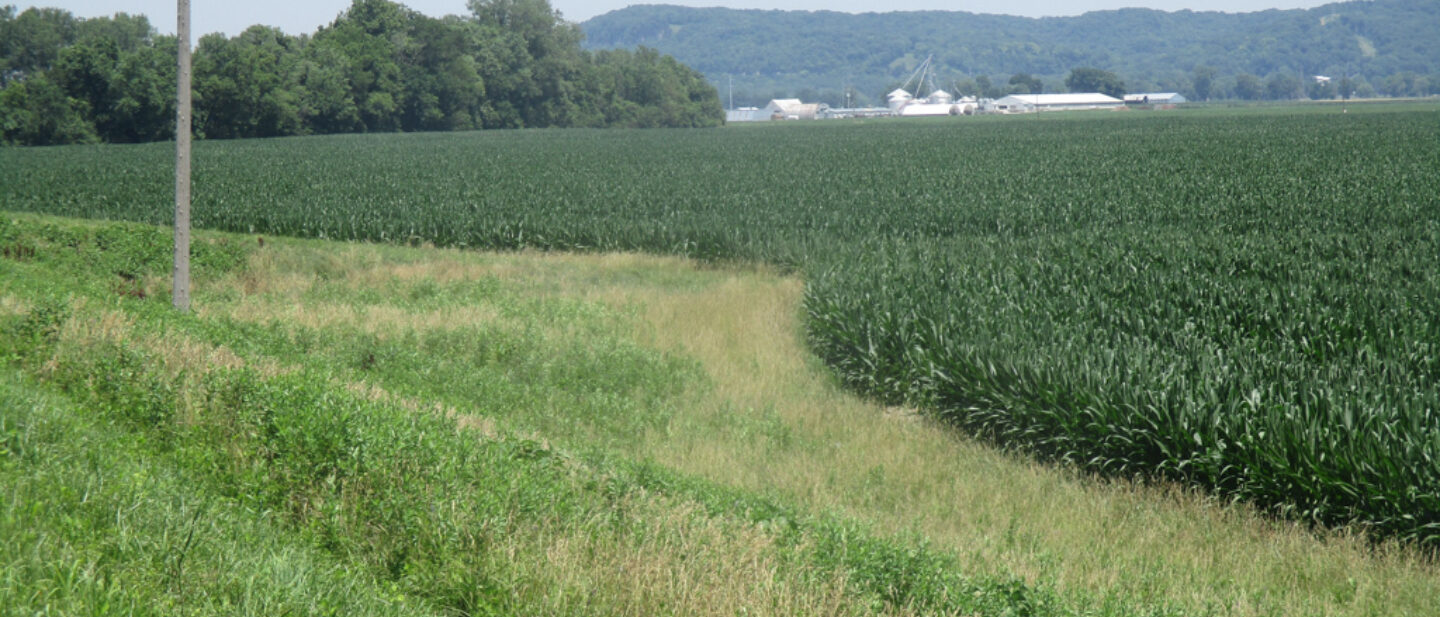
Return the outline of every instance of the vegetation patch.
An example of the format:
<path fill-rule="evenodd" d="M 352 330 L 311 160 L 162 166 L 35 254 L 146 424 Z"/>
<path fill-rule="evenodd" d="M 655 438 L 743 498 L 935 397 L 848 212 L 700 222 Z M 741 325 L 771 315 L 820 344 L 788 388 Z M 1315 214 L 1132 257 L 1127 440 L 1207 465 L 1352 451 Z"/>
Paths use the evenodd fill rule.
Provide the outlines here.
<path fill-rule="evenodd" d="M 713 260 L 755 260 L 805 272 L 810 343 L 845 382 L 884 401 L 907 404 L 1015 448 L 1111 475 L 1172 478 L 1300 520 L 1331 526 L 1355 525 L 1374 536 L 1431 546 L 1440 535 L 1435 407 L 1437 280 L 1437 132 L 1432 110 L 1360 107 L 1342 115 L 1322 111 L 1050 118 L 1032 122 L 839 124 L 693 134 L 579 132 L 400 136 L 202 144 L 198 155 L 196 225 L 243 232 L 391 242 L 420 238 L 443 247 L 659 251 Z M 164 202 L 169 151 L 156 146 L 115 151 L 0 151 L 0 200 L 7 208 L 164 223 L 169 212 L 145 205 Z M 483 336 L 461 344 L 467 354 L 510 353 L 503 336 L 481 351 Z M 323 338 L 293 331 L 289 343 L 333 350 Z"/>
<path fill-rule="evenodd" d="M 345 133 L 557 127 L 715 127 L 724 119 L 716 89 L 695 71 L 652 50 L 587 52 L 580 49 L 581 33 L 544 2 L 509 3 L 475 2 L 465 16 L 432 17 L 387 0 L 359 0 L 315 33 L 292 36 L 275 27 L 254 25 L 232 36 L 202 32 L 193 54 L 194 126 L 198 136 L 223 139 Z M 146 16 L 128 14 L 83 18 L 62 9 L 33 7 L 18 13 L 7 4 L 0 11 L 0 137 L 0 145 L 38 146 L 103 142 L 134 143 L 171 140 L 174 133 L 177 37 L 159 34 Z"/>
<path fill-rule="evenodd" d="M 113 265 L 93 237 L 112 226 L 23 217 L 9 221 L 8 233 L 47 246 L 43 238 L 78 237 L 77 257 L 6 265 L 0 297 L 26 299 L 0 318 L 7 373 L 0 380 L 0 472 L 12 506 L 1 513 L 0 588 L 24 610 L 175 612 L 263 614 L 289 610 L 335 614 L 472 614 L 639 612 L 650 614 L 732 614 L 738 607 L 755 614 L 1093 614 L 1041 584 L 1012 577 L 971 576 L 955 555 L 914 537 L 886 535 L 840 515 L 812 513 L 765 497 L 591 449 L 574 452 L 519 433 L 526 417 L 497 415 L 498 430 L 468 431 L 452 416 L 347 385 L 347 379 L 375 370 L 388 385 L 418 367 L 364 366 L 338 350 L 345 336 L 383 353 L 424 353 L 425 338 L 396 337 L 393 348 L 343 329 L 320 331 L 173 314 L 160 298 L 116 297 L 102 282 Z M 573 388 L 563 405 L 581 422 L 627 425 L 606 414 L 610 398 L 635 396 L 624 366 L 577 377 L 569 371 L 588 370 L 561 345 L 555 357 L 571 368 L 545 368 L 526 356 L 557 344 L 542 337 L 486 361 L 512 368 L 505 377 L 475 376 L 515 387 L 544 383 Z M 686 382 L 703 378 L 637 347 L 630 355 L 600 359 Z M 219 301 L 247 275 L 241 266 L 200 275 L 196 305 Z M 564 319 L 594 320 L 565 300 L 547 310 Z M 235 236 L 202 236 L 195 246 L 238 246 Z M 1102 614 L 1168 614 L 1165 610 L 1127 605 Z M 450 349 L 459 342 L 441 337 L 444 355 L 485 358 L 480 352 Z M 650 383 L 639 387 L 662 402 L 680 395 Z M 538 388 L 517 398 L 517 407 L 543 403 Z M 421 311 L 435 298 L 401 296 L 406 305 Z M 590 338 L 603 344 L 608 331 L 603 314 Z M 246 244 L 229 264 L 263 249 Z M 292 364 L 292 371 L 264 371 L 266 363 Z M 455 408 L 472 415 L 478 395 Z M 154 249 L 137 263 L 162 264 Z"/>

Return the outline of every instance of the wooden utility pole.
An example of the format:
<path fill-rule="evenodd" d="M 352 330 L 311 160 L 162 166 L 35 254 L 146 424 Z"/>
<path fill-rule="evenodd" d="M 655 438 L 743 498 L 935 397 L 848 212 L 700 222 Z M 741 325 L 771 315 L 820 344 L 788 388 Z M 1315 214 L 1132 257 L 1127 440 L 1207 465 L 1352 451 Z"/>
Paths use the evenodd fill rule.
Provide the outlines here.
<path fill-rule="evenodd" d="M 182 313 L 188 312 L 190 307 L 190 218 L 191 184 L 190 180 L 192 121 L 190 26 L 190 0 L 178 0 L 177 36 L 178 40 L 178 85 L 176 142 L 177 146 L 176 167 L 174 239 L 175 243 L 172 298 L 174 307 Z"/>

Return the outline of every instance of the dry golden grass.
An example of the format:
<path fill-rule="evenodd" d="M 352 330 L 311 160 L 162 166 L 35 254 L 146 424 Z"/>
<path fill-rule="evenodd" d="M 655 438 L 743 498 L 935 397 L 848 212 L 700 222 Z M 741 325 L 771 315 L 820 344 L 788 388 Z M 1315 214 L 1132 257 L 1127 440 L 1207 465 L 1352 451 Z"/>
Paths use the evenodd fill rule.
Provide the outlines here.
<path fill-rule="evenodd" d="M 22 315 L 28 313 L 32 308 L 30 303 L 21 298 L 8 295 L 0 295 L 0 316 L 7 316 Z"/>
<path fill-rule="evenodd" d="M 426 403 L 414 398 L 400 396 L 386 390 L 378 385 L 362 381 L 356 382 L 339 382 L 337 385 L 353 393 L 372 401 L 394 404 L 414 412 L 432 413 L 454 419 L 458 426 L 484 438 L 493 438 L 500 435 L 499 427 L 493 419 L 479 415 L 464 413 L 453 407 L 438 403 Z"/>
<path fill-rule="evenodd" d="M 503 549 L 508 559 L 530 575 L 517 592 L 527 605 L 539 607 L 540 614 L 605 614 L 637 616 L 668 615 L 731 617 L 736 615 L 787 617 L 798 615 L 909 615 L 905 610 L 877 611 L 848 594 L 844 575 L 822 575 L 798 565 L 777 563 L 773 535 L 755 526 L 705 514 L 691 505 L 645 495 L 627 498 L 621 506 L 638 525 L 616 534 L 597 535 L 576 530 L 573 524 L 541 528 L 528 535 L 512 537 Z M 603 522 L 590 527 L 607 527 Z"/>
<path fill-rule="evenodd" d="M 52 368 L 67 356 L 84 355 L 96 345 L 107 344 L 144 350 L 157 361 L 155 367 L 173 379 L 186 374 L 200 375 L 209 371 L 247 367 L 254 369 L 263 376 L 273 376 L 294 370 L 293 367 L 285 367 L 266 357 L 247 360 L 225 347 L 201 342 L 187 335 L 174 332 L 162 334 L 135 330 L 133 318 L 120 310 L 90 306 L 90 301 L 83 297 L 76 297 L 70 304 L 70 314 L 58 327 L 55 351 L 45 365 Z"/>
<path fill-rule="evenodd" d="M 104 308 L 89 311 L 89 301 L 82 296 L 69 301 L 71 314 L 78 316 L 67 319 L 59 326 L 59 338 L 63 341 L 100 341 L 116 343 L 125 342 L 130 338 L 134 320 L 123 312 Z"/>
<path fill-rule="evenodd" d="M 342 326 L 375 335 L 378 339 L 383 340 L 401 332 L 415 331 L 450 330 L 505 321 L 499 311 L 493 306 L 470 306 L 450 307 L 429 311 L 419 311 L 386 305 L 362 307 L 334 302 L 290 303 L 277 302 L 277 297 L 250 296 L 232 305 L 220 308 L 210 307 L 199 312 L 204 316 L 210 317 L 222 314 L 236 321 L 258 323 L 282 323 L 292 327 L 320 330 Z"/>
<path fill-rule="evenodd" d="M 629 255 L 476 254 L 442 250 L 410 251 L 358 245 L 320 257 L 278 244 L 257 253 L 246 273 L 222 283 L 241 293 L 233 305 L 200 309 L 249 320 L 278 320 L 320 328 L 346 324 L 375 332 L 455 328 L 504 319 L 490 307 L 467 307 L 420 311 L 303 302 L 304 295 L 322 281 L 341 281 L 356 288 L 419 281 L 454 283 L 492 278 L 524 293 L 602 302 L 631 317 L 637 341 L 699 360 L 714 386 L 666 427 L 637 439 L 630 454 L 726 483 L 787 496 L 817 509 L 834 508 L 893 532 L 916 530 L 958 554 L 975 573 L 1015 574 L 1093 596 L 1116 595 L 1138 602 L 1166 602 L 1233 615 L 1440 615 L 1440 569 L 1407 550 L 1338 532 L 1320 535 L 1184 489 L 1088 478 L 996 451 L 902 409 L 885 409 L 840 390 L 802 342 L 801 281 L 757 269 L 710 270 L 679 259 Z M 748 547 L 760 541 L 743 530 L 706 528 L 704 522 L 677 512 L 659 512 L 657 525 L 673 525 L 716 543 L 704 569 L 689 570 L 684 555 L 713 545 L 670 534 L 644 534 L 654 542 L 668 536 L 673 545 L 615 544 L 615 540 L 562 536 L 547 538 L 547 559 L 562 564 L 548 581 L 561 590 L 541 597 L 558 612 L 605 601 L 604 612 L 644 615 L 660 606 L 683 607 L 677 614 L 709 614 L 733 598 L 762 597 L 751 614 L 847 613 L 831 605 L 845 583 L 833 580 L 820 589 L 798 589 Z M 494 428 L 493 422 L 459 415 L 460 422 Z"/>

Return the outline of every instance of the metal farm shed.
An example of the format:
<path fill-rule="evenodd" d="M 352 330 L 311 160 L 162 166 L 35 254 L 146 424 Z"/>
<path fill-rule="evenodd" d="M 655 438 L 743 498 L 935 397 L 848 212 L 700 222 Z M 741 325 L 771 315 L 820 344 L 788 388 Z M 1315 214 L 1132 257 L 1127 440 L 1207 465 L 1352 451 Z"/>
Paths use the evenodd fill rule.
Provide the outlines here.
<path fill-rule="evenodd" d="M 1015 94 L 993 101 L 992 109 L 1001 113 L 1022 113 L 1040 111 L 1111 109 L 1123 107 L 1124 101 L 1099 93 L 1069 93 L 1065 94 Z"/>

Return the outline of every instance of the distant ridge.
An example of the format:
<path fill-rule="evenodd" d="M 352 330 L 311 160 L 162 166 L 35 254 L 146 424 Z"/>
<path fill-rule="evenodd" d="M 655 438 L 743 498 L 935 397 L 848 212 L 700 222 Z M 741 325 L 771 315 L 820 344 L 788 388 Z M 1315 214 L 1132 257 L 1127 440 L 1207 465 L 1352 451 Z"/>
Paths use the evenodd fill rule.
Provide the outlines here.
<path fill-rule="evenodd" d="M 1040 77 L 1047 90 L 1063 89 L 1062 79 L 1073 67 L 1090 66 L 1118 73 L 1133 90 L 1178 91 L 1196 98 L 1196 66 L 1214 69 L 1209 98 L 1287 98 L 1328 93 L 1309 91 L 1313 75 L 1352 76 L 1351 87 L 1367 94 L 1410 96 L 1440 92 L 1440 2 L 1433 0 L 1376 0 L 1336 3 L 1310 9 L 1233 13 L 1128 9 L 1091 12 L 1080 16 L 1037 18 L 941 11 L 850 14 L 826 11 L 745 10 L 638 4 L 582 22 L 588 49 L 652 47 L 700 71 L 719 87 L 723 99 L 733 78 L 736 95 L 749 103 L 781 95 L 842 99 L 842 87 L 852 87 L 856 96 L 874 102 L 885 89 L 904 79 L 915 65 L 933 53 L 942 78 L 952 87 L 982 76 L 1002 83 L 1017 72 Z M 1259 96 L 1236 82 L 1244 74 L 1262 81 Z"/>

